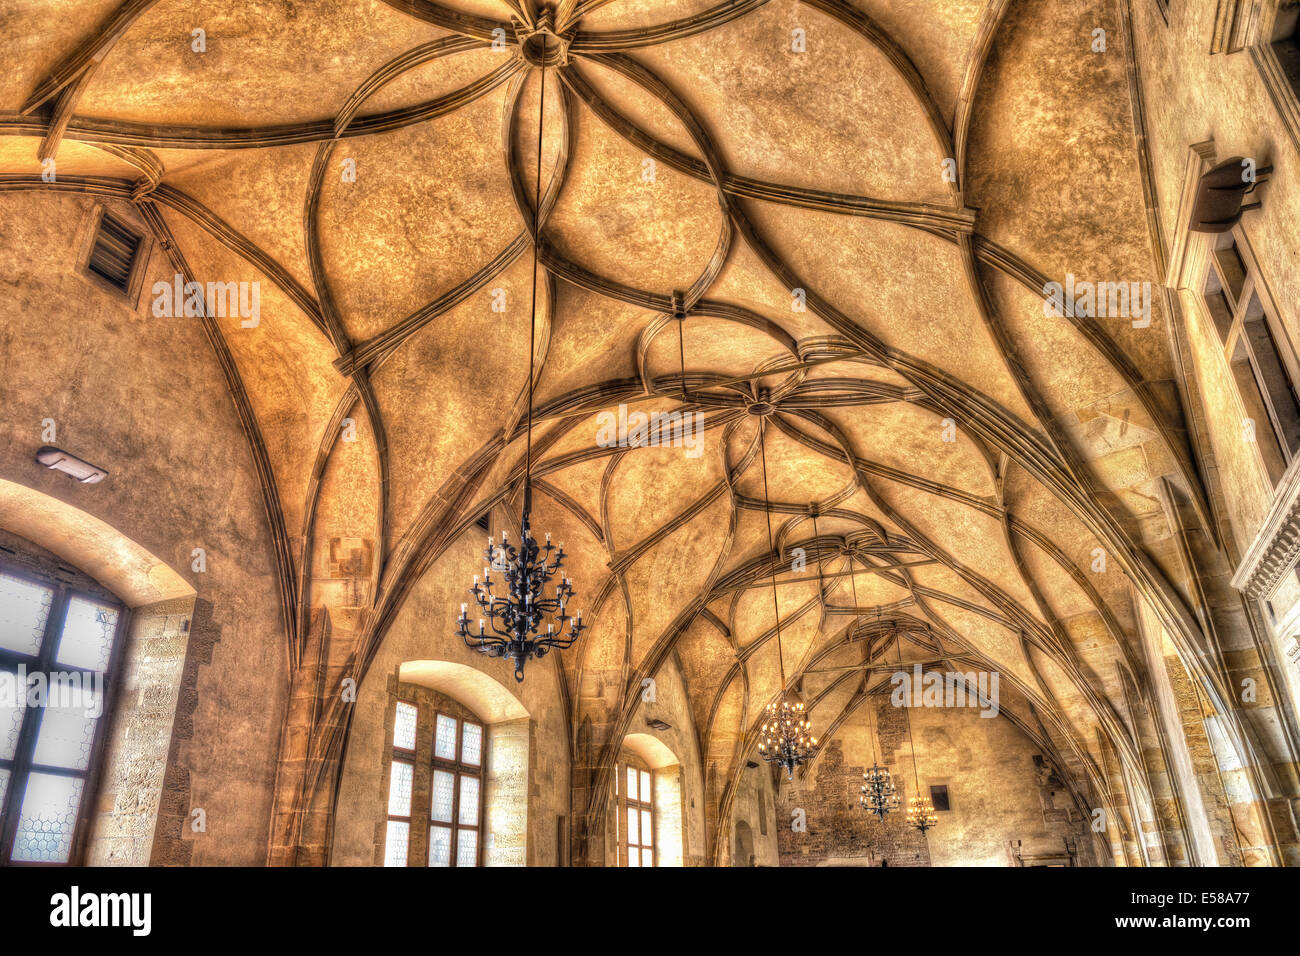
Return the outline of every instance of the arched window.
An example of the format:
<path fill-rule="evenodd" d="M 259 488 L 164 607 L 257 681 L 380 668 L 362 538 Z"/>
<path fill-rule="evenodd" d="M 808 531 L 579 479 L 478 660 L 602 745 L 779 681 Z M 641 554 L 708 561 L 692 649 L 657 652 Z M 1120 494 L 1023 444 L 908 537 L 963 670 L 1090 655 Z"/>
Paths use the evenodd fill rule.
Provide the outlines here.
<path fill-rule="evenodd" d="M 484 822 L 484 769 L 486 762 L 485 724 L 466 709 L 422 688 L 404 687 L 394 704 L 389 769 L 387 818 L 384 841 L 385 866 L 480 866 L 482 861 Z"/>
<path fill-rule="evenodd" d="M 120 651 L 124 606 L 85 576 L 59 567 L 59 576 L 0 563 L 0 864 L 64 864 L 82 861 L 106 728 L 110 685 Z"/>
<path fill-rule="evenodd" d="M 656 865 L 655 850 L 655 813 L 653 773 L 636 761 L 630 758 L 616 764 L 615 789 L 617 812 L 617 841 L 618 865 L 632 867 L 652 867 Z"/>

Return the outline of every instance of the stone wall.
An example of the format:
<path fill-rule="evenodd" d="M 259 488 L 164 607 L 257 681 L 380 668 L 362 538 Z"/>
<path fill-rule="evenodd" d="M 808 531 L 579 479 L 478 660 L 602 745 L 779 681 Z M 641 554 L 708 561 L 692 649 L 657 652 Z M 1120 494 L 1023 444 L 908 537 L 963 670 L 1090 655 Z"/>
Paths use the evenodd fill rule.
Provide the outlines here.
<path fill-rule="evenodd" d="M 788 825 L 788 816 L 785 821 L 778 818 L 775 795 L 774 772 L 769 764 L 753 761 L 755 765 L 746 767 L 739 776 L 730 816 L 730 830 L 724 842 L 728 849 L 729 859 L 722 862 L 735 866 L 750 866 L 749 856 L 737 851 L 746 850 L 753 856 L 753 866 L 778 866 L 780 862 L 777 833 L 779 826 Z"/>
<path fill-rule="evenodd" d="M 172 267 L 154 245 L 140 300 L 135 304 L 89 280 L 76 269 L 80 240 L 94 203 L 82 197 L 7 193 L 0 198 L 5 229 L 0 248 L 0 355 L 4 355 L 3 415 L 0 419 L 0 476 L 69 504 L 104 522 L 178 571 L 207 605 L 206 650 L 194 657 L 181 690 L 153 855 L 153 862 L 204 865 L 262 865 L 265 861 L 272 791 L 287 687 L 286 645 L 269 528 L 254 464 L 222 372 L 198 320 L 153 317 L 148 289 L 155 281 L 172 281 Z M 109 471 L 102 483 L 85 486 L 33 462 L 36 449 L 50 442 Z M 114 215 L 137 223 L 129 205 L 109 203 Z M 205 550 L 206 572 L 192 570 L 194 548 Z M 44 441 L 45 419 L 55 420 L 57 439 Z M 195 809 L 204 810 L 205 830 L 189 825 Z M 277 320 L 264 313 L 263 334 Z"/>
<path fill-rule="evenodd" d="M 812 783 L 801 773 L 789 784 L 782 778 L 777 815 L 781 865 L 1013 866 L 1013 847 L 1027 856 L 1063 854 L 1073 846 L 1080 865 L 1095 865 L 1085 818 L 1033 743 L 1005 718 L 982 718 L 975 709 L 910 708 L 911 728 L 917 742 L 916 762 L 921 792 L 927 796 L 932 785 L 947 784 L 951 810 L 938 813 L 939 824 L 925 835 L 905 825 L 905 808 L 916 791 L 907 726 L 908 712 L 891 705 L 887 697 L 876 697 L 860 708 L 825 746 L 811 769 Z M 881 820 L 858 806 L 863 772 L 872 764 L 874 743 L 876 760 L 892 772 L 904 809 Z M 806 833 L 791 829 L 792 815 L 797 808 L 806 812 Z"/>

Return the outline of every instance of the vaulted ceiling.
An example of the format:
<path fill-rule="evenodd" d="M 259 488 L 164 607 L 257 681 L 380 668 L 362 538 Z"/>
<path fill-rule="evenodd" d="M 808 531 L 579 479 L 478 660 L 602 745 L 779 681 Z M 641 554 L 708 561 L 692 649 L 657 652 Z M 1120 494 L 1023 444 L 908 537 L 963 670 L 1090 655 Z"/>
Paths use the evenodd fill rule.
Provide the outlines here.
<path fill-rule="evenodd" d="M 998 669 L 1004 713 L 1055 755 L 1080 792 L 1105 790 L 1105 761 L 1133 759 L 1136 736 L 1125 684 L 1144 686 L 1137 639 L 1141 601 L 1174 630 L 1190 618 L 1153 550 L 1170 532 L 1163 505 L 1172 489 L 1198 511 L 1160 295 L 1148 328 L 1124 318 L 1046 318 L 1041 289 L 1051 279 L 1154 280 L 1121 3 L 1055 0 L 561 0 L 546 45 L 534 429 L 536 526 L 564 538 L 591 631 L 561 659 L 574 722 L 606 728 L 605 751 L 614 753 L 636 707 L 640 682 L 674 653 L 687 681 L 703 758 L 725 769 L 714 796 L 725 811 L 728 784 L 748 758 L 759 713 L 788 672 L 824 738 L 904 659 Z M 497 529 L 517 515 L 523 459 L 541 69 L 532 0 L 86 1 L 7 0 L 0 8 L 7 68 L 0 82 L 0 184 L 6 189 L 60 189 L 133 204 L 178 267 L 199 281 L 261 281 L 262 323 L 245 330 L 236 316 L 211 320 L 263 478 L 278 547 L 291 657 L 312 605 L 358 609 L 365 660 L 420 574 L 472 575 L 437 559 L 489 507 Z M 701 411 L 704 449 L 600 447 L 596 415 L 623 402 L 643 411 Z M 372 581 L 360 596 L 312 586 L 325 528 L 379 540 Z M 356 420 L 362 456 L 343 454 L 342 419 Z M 765 446 L 774 551 L 769 548 L 759 433 Z M 778 575 L 782 664 L 768 582 Z M 41 156 L 57 157 L 57 183 L 41 182 Z M 1091 50 L 1096 27 L 1107 30 L 1108 53 Z M 206 52 L 191 50 L 193 29 L 205 30 Z"/>

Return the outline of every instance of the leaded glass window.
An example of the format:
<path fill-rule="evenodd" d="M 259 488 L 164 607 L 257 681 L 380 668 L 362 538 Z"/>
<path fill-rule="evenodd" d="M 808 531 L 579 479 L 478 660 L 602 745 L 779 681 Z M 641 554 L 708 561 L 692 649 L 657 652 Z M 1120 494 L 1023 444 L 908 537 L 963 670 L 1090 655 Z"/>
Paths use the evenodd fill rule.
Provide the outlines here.
<path fill-rule="evenodd" d="M 485 727 L 482 723 L 436 709 L 416 691 L 409 694 L 423 700 L 423 704 L 404 699 L 395 702 L 384 854 L 384 865 L 446 867 L 480 865 L 484 831 L 483 778 L 486 755 Z"/>
<path fill-rule="evenodd" d="M 615 781 L 615 798 L 618 841 L 618 865 L 632 867 L 655 867 L 654 844 L 654 818 L 653 777 L 651 771 L 621 763 L 616 766 Z"/>
<path fill-rule="evenodd" d="M 433 792 L 430 804 L 430 866 L 479 866 L 482 823 L 482 757 L 483 725 L 438 712 L 435 723 L 433 757 Z M 455 820 L 455 839 L 450 823 Z"/>
<path fill-rule="evenodd" d="M 123 607 L 104 595 L 81 592 L 55 579 L 0 570 L 0 864 L 64 864 L 78 860 L 95 779 L 97 753 L 102 741 L 114 653 L 120 643 Z"/>

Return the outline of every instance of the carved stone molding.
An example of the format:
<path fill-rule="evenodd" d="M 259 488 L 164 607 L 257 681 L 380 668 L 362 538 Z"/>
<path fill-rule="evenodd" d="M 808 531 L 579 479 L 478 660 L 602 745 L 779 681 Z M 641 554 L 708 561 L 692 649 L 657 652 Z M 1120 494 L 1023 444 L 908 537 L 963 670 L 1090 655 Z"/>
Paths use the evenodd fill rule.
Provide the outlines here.
<path fill-rule="evenodd" d="M 1262 527 L 1243 559 L 1232 579 L 1232 586 L 1254 597 L 1264 599 L 1271 595 L 1284 575 L 1300 560 L 1300 458 L 1287 469 L 1278 487 L 1273 505 Z"/>
<path fill-rule="evenodd" d="M 1247 19 L 1246 15 L 1249 4 L 1244 4 L 1239 0 L 1218 0 L 1211 37 L 1210 50 L 1211 54 L 1229 54 L 1238 52 L 1243 48 L 1242 31 L 1243 21 Z"/>
<path fill-rule="evenodd" d="M 1216 164 L 1216 153 L 1213 139 L 1189 145 L 1183 188 L 1179 201 L 1176 223 L 1165 271 L 1165 284 L 1169 289 L 1194 288 L 1203 277 L 1204 259 L 1209 244 L 1206 234 L 1190 232 L 1191 216 L 1197 189 L 1201 176 Z"/>

